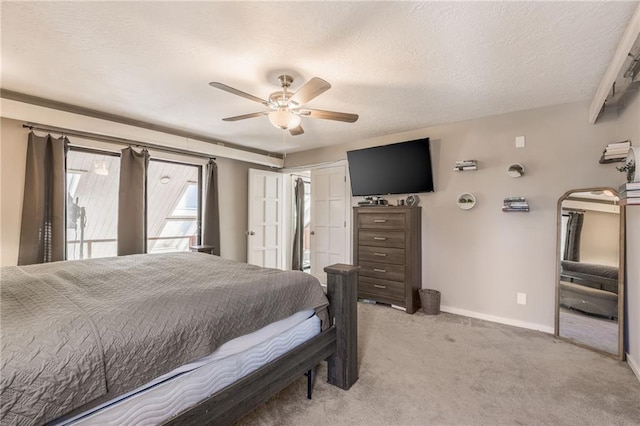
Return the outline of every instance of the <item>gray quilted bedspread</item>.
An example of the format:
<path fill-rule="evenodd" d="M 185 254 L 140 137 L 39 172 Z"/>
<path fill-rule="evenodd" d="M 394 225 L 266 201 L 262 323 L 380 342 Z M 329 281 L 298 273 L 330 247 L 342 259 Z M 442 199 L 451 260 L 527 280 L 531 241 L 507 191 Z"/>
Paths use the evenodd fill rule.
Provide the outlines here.
<path fill-rule="evenodd" d="M 328 302 L 317 280 L 306 273 L 261 268 L 200 253 L 175 253 L 131 256 L 2 268 L 0 306 L 1 345 L 0 424 L 43 424 L 107 394 L 114 397 L 137 387 L 179 366 L 209 354 L 226 341 L 248 333 L 302 310 L 324 308 Z"/>

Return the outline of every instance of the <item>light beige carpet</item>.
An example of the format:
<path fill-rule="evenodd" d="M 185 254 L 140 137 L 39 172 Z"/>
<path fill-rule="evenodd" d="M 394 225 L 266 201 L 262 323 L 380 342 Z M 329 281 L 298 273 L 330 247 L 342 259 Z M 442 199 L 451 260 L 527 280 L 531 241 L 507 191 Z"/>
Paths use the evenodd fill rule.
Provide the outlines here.
<path fill-rule="evenodd" d="M 359 358 L 359 379 L 349 392 L 326 384 L 326 363 L 320 365 L 312 400 L 306 400 L 306 378 L 302 378 L 240 421 L 241 425 L 543 425 L 640 425 L 640 383 L 626 364 L 588 350 L 555 339 L 547 334 L 444 313 L 436 316 L 426 316 L 420 312 L 412 315 L 381 305 L 358 304 Z"/>

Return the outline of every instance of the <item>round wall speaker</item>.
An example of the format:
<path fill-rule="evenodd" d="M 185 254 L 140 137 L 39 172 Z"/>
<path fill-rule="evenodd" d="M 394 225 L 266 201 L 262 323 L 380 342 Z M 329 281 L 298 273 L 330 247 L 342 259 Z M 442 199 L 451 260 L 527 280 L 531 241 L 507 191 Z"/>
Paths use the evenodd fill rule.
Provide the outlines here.
<path fill-rule="evenodd" d="M 418 195 L 409 195 L 406 199 L 406 205 L 411 206 L 417 206 L 419 203 L 419 199 Z"/>

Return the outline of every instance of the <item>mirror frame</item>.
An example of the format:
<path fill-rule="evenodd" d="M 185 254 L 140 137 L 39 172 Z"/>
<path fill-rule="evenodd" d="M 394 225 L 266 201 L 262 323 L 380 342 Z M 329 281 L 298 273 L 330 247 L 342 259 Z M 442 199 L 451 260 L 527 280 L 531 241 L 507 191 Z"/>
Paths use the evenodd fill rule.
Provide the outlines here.
<path fill-rule="evenodd" d="M 609 187 L 592 187 L 590 188 L 582 188 L 567 190 L 559 199 L 557 205 L 556 232 L 556 263 L 555 304 L 554 308 L 555 312 L 554 335 L 558 339 L 595 351 L 604 355 L 611 356 L 621 361 L 625 361 L 624 340 L 624 325 L 625 321 L 624 312 L 624 303 L 625 297 L 624 293 L 625 283 L 625 261 L 626 207 L 618 203 L 619 209 L 619 251 L 618 296 L 618 353 L 607 352 L 579 342 L 572 339 L 560 336 L 559 323 L 560 303 L 560 283 L 561 267 L 560 254 L 562 249 L 560 248 L 562 212 L 562 202 L 568 198 L 570 194 L 579 192 L 603 191 L 607 190 L 611 192 L 619 198 L 619 193 L 616 189 Z"/>

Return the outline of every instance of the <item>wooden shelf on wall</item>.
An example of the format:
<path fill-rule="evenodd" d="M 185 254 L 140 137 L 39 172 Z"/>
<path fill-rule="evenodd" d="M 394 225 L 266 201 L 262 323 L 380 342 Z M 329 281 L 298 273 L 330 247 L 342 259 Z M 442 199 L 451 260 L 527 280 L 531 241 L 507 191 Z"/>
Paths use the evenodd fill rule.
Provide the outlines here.
<path fill-rule="evenodd" d="M 508 197 L 503 200 L 502 211 L 505 212 L 530 212 L 530 207 L 528 203 L 524 197 Z"/>
<path fill-rule="evenodd" d="M 456 162 L 454 166 L 454 171 L 473 171 L 478 169 L 477 161 L 475 160 L 461 160 Z"/>
<path fill-rule="evenodd" d="M 610 159 L 605 159 L 603 154 L 600 159 L 599 162 L 599 164 L 607 164 L 614 163 L 625 162 L 626 157 Z"/>
<path fill-rule="evenodd" d="M 625 162 L 629 148 L 631 147 L 631 142 L 629 140 L 615 143 L 611 143 L 606 146 L 599 161 L 600 164 L 607 164 L 612 163 Z M 605 158 L 608 156 L 609 158 Z"/>

